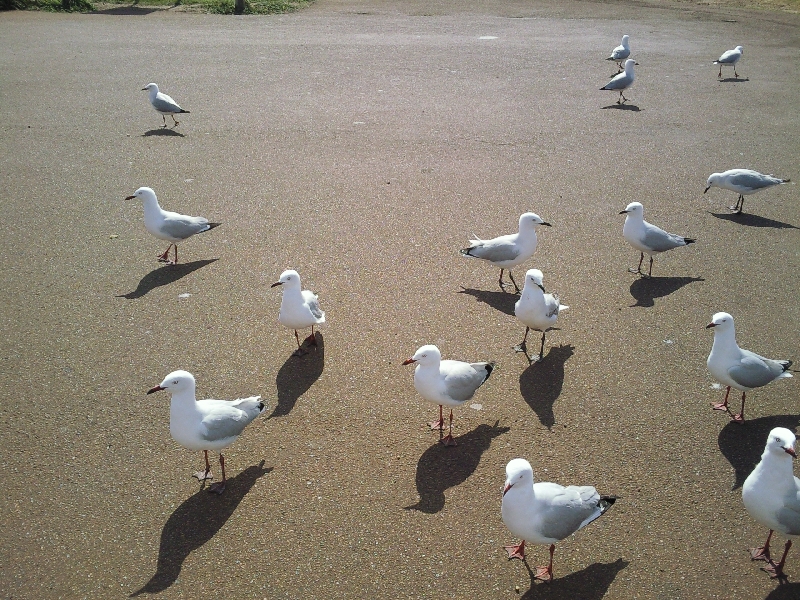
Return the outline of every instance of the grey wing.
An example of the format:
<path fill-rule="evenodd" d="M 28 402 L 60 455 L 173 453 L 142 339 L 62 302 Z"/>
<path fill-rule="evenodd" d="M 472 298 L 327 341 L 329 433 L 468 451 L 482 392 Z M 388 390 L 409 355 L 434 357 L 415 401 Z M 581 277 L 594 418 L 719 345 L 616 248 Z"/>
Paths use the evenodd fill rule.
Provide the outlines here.
<path fill-rule="evenodd" d="M 754 171 L 745 171 L 734 175 L 728 180 L 732 185 L 750 188 L 755 190 L 779 184 L 783 182 L 783 180 L 769 175 L 765 175 Z"/>
<path fill-rule="evenodd" d="M 723 53 L 720 57 L 717 62 L 719 63 L 726 64 L 734 62 L 740 57 L 739 53 L 735 50 L 730 50 Z"/>
<path fill-rule="evenodd" d="M 626 58 L 630 55 L 630 51 L 626 49 L 622 46 L 618 46 L 620 47 L 615 48 L 612 54 L 612 59 L 616 60 L 620 60 Z"/>
<path fill-rule="evenodd" d="M 181 107 L 169 96 L 159 93 L 152 102 L 153 106 L 157 111 L 171 113 L 178 113 L 182 111 Z"/>
<path fill-rule="evenodd" d="M 481 242 L 468 249 L 468 255 L 487 260 L 491 262 L 502 262 L 514 260 L 519 256 L 520 252 L 519 248 L 512 242 L 492 242 L 491 240 L 486 242 Z"/>
<path fill-rule="evenodd" d="M 790 535 L 800 535 L 800 480 L 794 476 L 794 488 L 790 490 L 784 498 L 784 505 L 778 512 L 776 516 L 778 522 L 786 528 L 786 532 Z"/>
<path fill-rule="evenodd" d="M 545 537 L 562 540 L 580 529 L 584 522 L 596 513 L 600 514 L 599 503 L 600 498 L 595 488 L 588 486 L 570 486 L 550 497 L 546 507 L 541 515 L 541 532 Z"/>
<path fill-rule="evenodd" d="M 201 438 L 210 441 L 217 441 L 240 435 L 246 426 L 254 417 L 249 415 L 244 411 L 237 408 L 230 403 L 225 402 L 225 406 L 221 406 L 215 409 L 205 416 L 202 422 Z"/>
<path fill-rule="evenodd" d="M 615 90 L 624 89 L 630 85 L 630 80 L 626 73 L 621 73 L 612 79 L 601 89 L 606 90 Z"/>
<path fill-rule="evenodd" d="M 197 233 L 204 231 L 209 228 L 209 224 L 208 220 L 202 217 L 195 217 L 171 213 L 166 216 L 161 228 L 162 232 L 174 238 L 183 240 L 188 238 Z"/>
<path fill-rule="evenodd" d="M 447 395 L 457 402 L 464 402 L 472 398 L 477 390 L 486 379 L 487 377 L 486 373 L 476 369 L 470 365 L 465 363 L 458 363 L 454 361 L 442 361 L 442 366 L 447 372 L 444 379 L 445 388 Z M 448 362 L 455 368 L 448 368 Z"/>
<path fill-rule="evenodd" d="M 303 290 L 303 296 L 306 303 L 313 316 L 319 319 L 324 318 L 324 313 L 321 309 L 319 304 L 318 297 L 312 292 L 308 290 Z"/>
<path fill-rule="evenodd" d="M 547 310 L 546 315 L 549 318 L 559 313 L 559 309 L 560 303 L 558 298 L 553 295 L 549 294 L 545 294 L 544 297 L 546 309 Z"/>
<path fill-rule="evenodd" d="M 780 363 L 765 358 L 746 350 L 741 350 L 743 356 L 739 363 L 728 369 L 728 374 L 739 384 L 749 388 L 754 388 L 763 386 L 769 383 L 781 374 L 784 370 Z"/>
<path fill-rule="evenodd" d="M 656 252 L 663 252 L 681 246 L 686 245 L 683 237 L 671 234 L 649 223 L 645 222 L 645 231 L 642 242 L 645 246 Z"/>

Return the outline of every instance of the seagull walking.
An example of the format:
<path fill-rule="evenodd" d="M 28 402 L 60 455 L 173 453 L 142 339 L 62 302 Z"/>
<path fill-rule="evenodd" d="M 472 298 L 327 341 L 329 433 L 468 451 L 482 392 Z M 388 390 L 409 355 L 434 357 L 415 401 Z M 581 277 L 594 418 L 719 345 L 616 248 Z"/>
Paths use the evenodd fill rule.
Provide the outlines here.
<path fill-rule="evenodd" d="M 265 409 L 265 404 L 260 401 L 261 396 L 257 396 L 230 401 L 208 399 L 196 401 L 195 392 L 196 383 L 193 374 L 183 370 L 177 370 L 167 375 L 160 384 L 150 389 L 146 394 L 150 394 L 163 390 L 171 394 L 170 415 L 170 433 L 174 440 L 184 447 L 193 451 L 203 450 L 205 458 L 205 470 L 196 472 L 193 476 L 202 481 L 213 478 L 208 457 L 208 450 L 220 451 L 219 460 L 222 472 L 222 481 L 209 486 L 209 491 L 220 494 L 225 490 L 226 485 L 225 462 L 221 450 L 230 446 L 250 423 Z"/>
<path fill-rule="evenodd" d="M 315 347 L 317 344 L 313 326 L 325 323 L 325 313 L 320 308 L 318 296 L 309 290 L 302 290 L 300 277 L 298 272 L 294 270 L 286 270 L 281 275 L 278 281 L 272 284 L 272 288 L 282 285 L 282 300 L 278 319 L 279 323 L 290 329 L 294 330 L 298 348 L 293 354 L 300 357 L 308 352 L 302 348 L 297 330 L 311 327 L 311 333 L 304 341 Z"/>
<path fill-rule="evenodd" d="M 738 74 L 736 70 L 736 64 L 741 58 L 743 54 L 743 46 L 739 45 L 734 49 L 725 52 L 716 60 L 711 64 L 719 65 L 719 71 L 718 78 L 722 78 L 722 66 L 727 65 L 734 67 L 734 76 L 738 78 Z"/>
<path fill-rule="evenodd" d="M 640 252 L 640 261 L 636 269 L 628 268 L 629 272 L 637 273 L 645 277 L 652 277 L 653 256 L 672 249 L 694 243 L 694 239 L 684 237 L 669 233 L 644 220 L 643 215 L 643 205 L 638 202 L 631 202 L 620 214 L 627 214 L 623 228 L 623 236 L 630 245 Z M 641 269 L 645 252 L 650 256 L 648 274 L 645 276 Z"/>
<path fill-rule="evenodd" d="M 185 240 L 196 234 L 210 230 L 221 225 L 221 223 L 209 222 L 207 218 L 190 216 L 164 210 L 160 207 L 155 193 L 150 187 L 141 187 L 132 194 L 124 199 L 129 200 L 138 198 L 143 201 L 144 211 L 144 221 L 146 229 L 157 238 L 171 242 L 164 253 L 158 256 L 158 260 L 172 265 L 177 264 L 178 258 L 177 243 Z M 168 257 L 170 250 L 174 245 L 174 260 L 170 261 Z"/>
<path fill-rule="evenodd" d="M 739 193 L 739 197 L 736 205 L 729 208 L 736 213 L 741 213 L 743 208 L 744 195 L 749 195 L 763 189 L 790 182 L 790 179 L 783 179 L 770 175 L 766 175 L 750 169 L 731 169 L 721 173 L 714 173 L 709 176 L 704 193 L 708 192 L 711 187 L 717 187 Z"/>
<path fill-rule="evenodd" d="M 167 128 L 166 117 L 168 113 L 173 119 L 174 123 L 173 128 L 180 124 L 175 118 L 175 114 L 180 114 L 182 113 L 189 114 L 190 111 L 182 109 L 170 96 L 160 92 L 156 83 L 148 83 L 141 91 L 149 91 L 149 100 L 154 109 L 161 115 L 164 122 L 163 127 Z"/>
<path fill-rule="evenodd" d="M 616 104 L 623 104 L 627 101 L 622 92 L 633 85 L 635 79 L 634 70 L 635 60 L 628 58 L 624 64 L 624 72 L 621 72 L 615 76 L 604 86 L 599 90 L 604 90 L 619 91 L 619 97 Z"/>
<path fill-rule="evenodd" d="M 774 578 L 785 578 L 783 570 L 788 552 L 792 545 L 792 539 L 800 535 L 800 481 L 793 473 L 793 460 L 796 456 L 796 435 L 788 429 L 779 427 L 770 432 L 761 460 L 742 485 L 742 499 L 748 513 L 762 526 L 770 529 L 765 543 L 762 547 L 751 549 L 751 560 L 762 560 L 768 563 L 763 569 Z M 776 564 L 770 556 L 770 540 L 775 530 L 788 537 L 781 560 Z"/>
<path fill-rule="evenodd" d="M 618 66 L 618 72 L 622 72 L 623 68 L 622 63 L 629 57 L 631 52 L 629 42 L 629 35 L 623 35 L 620 45 L 614 48 L 610 56 L 605 60 L 614 61 Z"/>
<path fill-rule="evenodd" d="M 429 424 L 432 429 L 443 430 L 444 426 L 442 404 L 451 407 L 449 421 L 449 434 L 440 441 L 446 446 L 457 445 L 452 436 L 453 408 L 459 406 L 472 399 L 477 390 L 490 376 L 495 366 L 494 362 L 469 363 L 452 360 L 441 360 L 440 350 L 434 345 L 426 345 L 419 348 L 413 356 L 401 364 L 406 365 L 417 363 L 414 374 L 414 386 L 423 399 L 439 405 L 439 420 Z"/>
<path fill-rule="evenodd" d="M 556 483 L 544 482 L 534 483 L 532 467 L 526 459 L 517 458 L 510 461 L 506 467 L 507 477 L 503 491 L 501 514 L 503 522 L 515 536 L 522 538 L 520 544 L 505 546 L 509 559 L 517 558 L 525 560 L 525 542 L 549 546 L 550 561 L 547 567 L 537 567 L 534 577 L 550 583 L 553 578 L 553 556 L 556 542 L 563 540 L 600 517 L 613 505 L 617 498 L 613 496 L 600 495 L 593 486 L 572 486 L 564 487 Z"/>
<path fill-rule="evenodd" d="M 728 397 L 732 387 L 742 392 L 740 412 L 731 418 L 738 423 L 744 423 L 744 408 L 746 391 L 763 386 L 777 379 L 794 377 L 788 370 L 792 364 L 792 360 L 777 360 L 769 359 L 739 347 L 736 342 L 733 316 L 727 313 L 719 312 L 714 314 L 711 322 L 705 328 L 714 328 L 714 340 L 707 362 L 708 369 L 714 378 L 727 387 L 723 403 L 712 403 L 713 409 L 730 412 L 728 408 Z"/>
<path fill-rule="evenodd" d="M 515 305 L 515 315 L 526 327 L 525 335 L 522 342 L 514 348 L 518 352 L 523 352 L 530 363 L 534 360 L 528 353 L 526 343 L 528 333 L 531 329 L 542 333 L 540 352 L 536 360 L 542 360 L 546 333 L 556 322 L 561 311 L 568 310 L 568 306 L 560 304 L 558 296 L 546 293 L 543 284 L 543 273 L 537 269 L 531 269 L 527 271 L 522 293 Z"/>
<path fill-rule="evenodd" d="M 516 292 L 521 292 L 513 278 L 511 268 L 523 262 L 532 256 L 536 249 L 538 242 L 536 229 L 540 226 L 552 226 L 534 213 L 523 213 L 519 219 L 519 233 L 505 235 L 487 240 L 474 239 L 470 241 L 470 247 L 459 251 L 462 255 L 482 259 L 501 269 L 500 270 L 499 286 L 504 291 L 507 285 L 503 280 L 503 273 L 506 268 Z"/>

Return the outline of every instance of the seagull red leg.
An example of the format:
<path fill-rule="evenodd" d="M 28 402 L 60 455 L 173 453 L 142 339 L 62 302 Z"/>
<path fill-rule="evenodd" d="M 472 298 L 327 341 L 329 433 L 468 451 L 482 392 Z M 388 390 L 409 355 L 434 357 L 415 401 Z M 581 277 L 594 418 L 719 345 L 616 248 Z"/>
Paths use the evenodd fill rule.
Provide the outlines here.
<path fill-rule="evenodd" d="M 723 403 L 711 403 L 712 409 L 715 410 L 728 411 L 728 398 L 730 391 L 730 386 L 728 386 Z"/>
<path fill-rule="evenodd" d="M 431 430 L 443 430 L 444 426 L 442 411 L 442 405 L 439 405 L 439 417 L 438 421 L 430 422 L 429 425 Z"/>
<path fill-rule="evenodd" d="M 312 323 L 311 330 L 311 334 L 304 340 L 304 344 L 307 341 L 310 345 L 317 346 L 317 343 L 316 338 L 314 332 L 314 326 Z"/>
<path fill-rule="evenodd" d="M 208 458 L 208 450 L 204 451 L 205 459 L 205 471 L 199 471 L 191 475 L 196 478 L 200 481 L 204 481 L 209 479 L 213 479 L 213 476 Z"/>
<path fill-rule="evenodd" d="M 158 255 L 157 259 L 161 262 L 169 263 L 169 253 L 173 245 L 174 244 L 170 244 L 165 252 L 160 255 Z"/>
<path fill-rule="evenodd" d="M 294 332 L 298 348 L 293 354 L 295 356 L 302 356 L 308 352 L 308 351 L 302 349 L 297 330 L 294 330 Z"/>
<path fill-rule="evenodd" d="M 640 261 L 637 268 L 636 269 L 632 268 L 628 268 L 628 271 L 632 273 L 637 273 L 641 274 L 641 266 L 643 262 L 644 257 L 643 252 L 640 252 Z"/>
<path fill-rule="evenodd" d="M 441 441 L 445 446 L 456 446 L 457 444 L 452 436 L 452 432 L 453 412 L 451 408 L 449 419 L 449 431 L 448 435 L 444 437 Z"/>
<path fill-rule="evenodd" d="M 208 491 L 217 494 L 221 494 L 225 491 L 227 478 L 226 480 L 224 458 L 221 452 L 219 456 L 219 461 L 221 466 L 222 474 L 222 481 L 213 484 L 209 486 Z"/>
<path fill-rule="evenodd" d="M 517 545 L 512 545 L 504 546 L 504 549 L 507 551 L 509 560 L 516 558 L 523 560 L 525 559 L 525 540 L 523 540 Z"/>
<path fill-rule="evenodd" d="M 771 577 L 781 579 L 787 576 L 783 573 L 783 569 L 788 552 L 792 544 L 791 538 L 786 543 L 783 555 L 779 563 L 775 564 L 770 562 L 766 567 L 762 567 L 763 570 L 770 574 Z"/>
<path fill-rule="evenodd" d="M 534 576 L 535 579 L 539 579 L 548 583 L 552 582 L 553 576 L 553 556 L 555 548 L 555 544 L 551 544 L 549 551 L 550 551 L 550 561 L 548 567 L 537 567 L 536 572 Z"/>
<path fill-rule="evenodd" d="M 744 419 L 744 406 L 745 402 L 746 392 L 742 392 L 742 402 L 741 406 L 740 413 L 736 414 L 732 416 L 732 420 L 740 424 L 744 424 L 745 420 Z"/>
<path fill-rule="evenodd" d="M 774 530 L 770 529 L 767 539 L 762 547 L 754 548 L 750 549 L 751 560 L 760 560 L 769 562 L 771 561 L 770 552 L 770 540 Z"/>
<path fill-rule="evenodd" d="M 508 269 L 509 277 L 515 288 L 515 290 L 517 294 L 521 293 L 520 289 L 513 278 L 512 272 L 511 269 Z"/>

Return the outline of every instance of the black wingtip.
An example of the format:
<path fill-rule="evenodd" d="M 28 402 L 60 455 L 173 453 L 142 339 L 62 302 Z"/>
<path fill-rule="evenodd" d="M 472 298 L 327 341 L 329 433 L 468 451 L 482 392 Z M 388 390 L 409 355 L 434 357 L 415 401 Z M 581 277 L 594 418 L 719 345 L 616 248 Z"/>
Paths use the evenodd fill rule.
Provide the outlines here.
<path fill-rule="evenodd" d="M 263 402 L 259 402 L 258 406 L 259 410 L 259 412 L 263 412 L 266 406 Z"/>
<path fill-rule="evenodd" d="M 781 362 L 783 369 L 784 373 L 786 371 L 792 366 L 793 362 L 792 360 L 786 360 Z"/>
<path fill-rule="evenodd" d="M 180 113 L 182 113 L 189 114 L 190 112 L 191 111 L 181 109 Z"/>
<path fill-rule="evenodd" d="M 470 254 L 470 250 L 473 248 L 465 248 L 467 249 L 462 249 L 458 252 L 461 254 L 467 256 L 474 256 Z"/>
<path fill-rule="evenodd" d="M 618 496 L 604 495 L 600 497 L 599 505 L 601 509 L 601 514 L 610 508 L 616 501 L 619 497 Z"/>
<path fill-rule="evenodd" d="M 484 382 L 488 379 L 496 367 L 496 362 L 492 361 L 487 363 L 485 367 L 487 374 L 485 380 L 484 378 Z"/>
<path fill-rule="evenodd" d="M 696 240 L 694 239 L 688 238 L 684 238 L 684 242 L 688 245 L 689 244 L 695 243 Z"/>
<path fill-rule="evenodd" d="M 211 222 L 209 223 L 208 224 L 208 230 L 205 231 L 207 231 L 215 228 L 222 225 L 222 223 L 215 222 Z"/>

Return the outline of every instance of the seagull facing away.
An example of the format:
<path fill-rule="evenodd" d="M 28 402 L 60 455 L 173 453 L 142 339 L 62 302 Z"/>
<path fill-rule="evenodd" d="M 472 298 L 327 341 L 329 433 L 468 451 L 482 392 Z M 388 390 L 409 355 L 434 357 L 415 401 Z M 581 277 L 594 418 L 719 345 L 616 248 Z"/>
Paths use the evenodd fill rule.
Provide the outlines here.
<path fill-rule="evenodd" d="M 738 74 L 736 70 L 736 63 L 739 61 L 743 54 L 743 46 L 739 45 L 734 49 L 725 52 L 716 60 L 711 64 L 719 65 L 719 71 L 718 78 L 722 78 L 722 65 L 728 65 L 734 67 L 734 76 L 738 78 Z"/>
<path fill-rule="evenodd" d="M 519 219 L 519 233 L 505 235 L 487 240 L 476 239 L 470 240 L 470 247 L 459 251 L 463 255 L 483 259 L 500 269 L 499 285 L 503 291 L 507 285 L 503 280 L 503 271 L 508 268 L 509 277 L 517 293 L 521 292 L 512 275 L 511 268 L 523 262 L 532 256 L 536 249 L 538 241 L 536 230 L 541 225 L 550 227 L 550 223 L 543 221 L 536 213 L 523 213 Z"/>
<path fill-rule="evenodd" d="M 547 567 L 537 567 L 534 577 L 550 583 L 553 578 L 553 556 L 556 542 L 563 540 L 603 515 L 616 501 L 616 496 L 600 496 L 593 486 L 574 486 L 564 487 L 556 483 L 540 482 L 534 484 L 532 467 L 526 459 L 517 458 L 510 461 L 506 467 L 507 477 L 503 491 L 501 514 L 503 522 L 515 536 L 522 538 L 520 544 L 505 546 L 509 559 L 517 558 L 525 560 L 525 542 L 549 546 L 550 561 Z"/>
<path fill-rule="evenodd" d="M 151 234 L 160 239 L 169 241 L 170 245 L 164 253 L 158 256 L 158 260 L 172 265 L 177 264 L 178 258 L 177 243 L 185 240 L 196 234 L 210 230 L 221 225 L 220 223 L 209 222 L 206 218 L 190 216 L 163 210 L 158 203 L 155 192 L 150 187 L 141 187 L 132 194 L 124 199 L 129 200 L 138 198 L 143 200 L 145 227 Z M 170 261 L 168 257 L 170 249 L 174 246 L 174 260 Z"/>
<path fill-rule="evenodd" d="M 634 65 L 636 64 L 634 60 L 629 58 L 625 61 L 624 68 L 624 72 L 621 72 L 615 76 L 604 86 L 599 90 L 606 90 L 619 91 L 619 97 L 616 104 L 622 104 L 628 100 L 623 96 L 623 91 L 633 85 L 635 77 L 634 74 Z"/>
<path fill-rule="evenodd" d="M 749 195 L 763 189 L 782 184 L 789 183 L 791 179 L 784 179 L 778 178 L 773 175 L 766 175 L 750 169 L 731 169 L 721 173 L 714 173 L 709 176 L 704 193 L 708 192 L 711 187 L 717 187 L 739 193 L 739 197 L 736 205 L 729 208 L 737 214 L 742 212 L 743 207 L 744 195 Z"/>
<path fill-rule="evenodd" d="M 414 374 L 414 386 L 423 399 L 439 405 L 439 420 L 431 423 L 429 428 L 442 431 L 444 427 L 442 404 L 451 407 L 449 421 L 449 434 L 440 441 L 446 446 L 457 445 L 452 436 L 453 407 L 457 407 L 472 399 L 478 388 L 489 378 L 495 366 L 494 362 L 469 363 L 452 360 L 441 360 L 440 350 L 434 345 L 424 345 L 417 350 L 413 357 L 403 361 L 403 365 L 417 363 Z"/>
<path fill-rule="evenodd" d="M 282 300 L 278 319 L 279 323 L 290 329 L 294 330 L 298 348 L 292 355 L 301 356 L 308 352 L 301 347 L 297 330 L 311 327 L 311 333 L 304 341 L 313 346 L 317 345 L 314 329 L 315 325 L 325 324 L 325 314 L 320 308 L 318 296 L 308 290 L 302 290 L 300 276 L 296 270 L 285 270 L 281 275 L 278 281 L 272 284 L 272 288 L 282 285 Z"/>
<path fill-rule="evenodd" d="M 653 256 L 672 249 L 694 243 L 694 239 L 682 237 L 665 231 L 644 220 L 643 215 L 643 205 L 638 202 L 631 202 L 620 214 L 627 214 L 623 229 L 623 236 L 630 245 L 640 252 L 640 261 L 636 269 L 628 268 L 629 272 L 637 273 L 644 277 L 652 277 Z M 645 276 L 641 270 L 645 252 L 649 255 L 649 273 Z"/>
<path fill-rule="evenodd" d="M 523 352 L 531 364 L 534 359 L 528 355 L 526 343 L 528 333 L 531 329 L 542 332 L 540 352 L 536 360 L 542 360 L 546 333 L 556 322 L 561 311 L 566 310 L 570 307 L 561 304 L 557 296 L 545 293 L 543 283 L 543 273 L 537 269 L 531 269 L 527 271 L 522 293 L 515 305 L 515 315 L 526 327 L 525 335 L 523 341 L 513 349 L 518 352 Z"/>
<path fill-rule="evenodd" d="M 219 451 L 230 446 L 239 436 L 247 425 L 251 422 L 266 408 L 259 396 L 229 401 L 209 399 L 203 400 L 195 400 L 195 377 L 185 370 L 177 370 L 167 375 L 161 383 L 148 391 L 147 395 L 163 390 L 171 394 L 170 417 L 170 433 L 174 440 L 189 450 L 203 450 L 205 457 L 205 470 L 196 472 L 193 476 L 202 481 L 213 478 L 208 457 L 208 450 Z M 220 451 L 219 458 L 222 474 L 222 481 L 209 486 L 209 492 L 220 494 L 226 489 L 226 479 L 224 457 Z"/>
<path fill-rule="evenodd" d="M 623 70 L 622 63 L 629 57 L 631 52 L 629 42 L 629 35 L 623 35 L 620 45 L 614 48 L 610 56 L 606 60 L 617 62 L 619 73 Z"/>
<path fill-rule="evenodd" d="M 742 488 L 742 500 L 749 514 L 761 525 L 769 528 L 769 534 L 763 547 L 751 549 L 751 560 L 763 560 L 769 564 L 763 569 L 774 578 L 784 578 L 783 569 L 788 552 L 792 544 L 792 539 L 800 535 L 800 480 L 793 475 L 793 460 L 796 456 L 795 446 L 796 440 L 795 434 L 787 428 L 777 427 L 770 432 L 764 452 L 759 463 L 745 481 Z M 781 560 L 777 564 L 771 559 L 769 544 L 773 531 L 778 531 L 788 537 Z"/>
<path fill-rule="evenodd" d="M 141 90 L 149 92 L 149 100 L 154 109 L 161 115 L 164 122 L 163 127 L 167 128 L 166 119 L 168 113 L 173 119 L 174 123 L 173 128 L 179 124 L 174 115 L 182 113 L 189 114 L 190 111 L 182 109 L 170 96 L 160 92 L 156 83 L 149 83 Z"/>
<path fill-rule="evenodd" d="M 714 314 L 711 322 L 705 328 L 714 328 L 714 340 L 707 362 L 708 369 L 714 378 L 727 387 L 723 403 L 712 403 L 713 409 L 730 412 L 728 408 L 728 397 L 732 387 L 743 392 L 740 413 L 732 416 L 733 421 L 744 424 L 744 408 L 746 391 L 766 385 L 776 379 L 794 377 L 788 370 L 792 364 L 792 360 L 775 360 L 766 358 L 739 347 L 736 342 L 733 316 L 727 313 L 719 312 Z"/>

